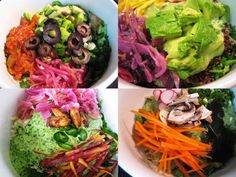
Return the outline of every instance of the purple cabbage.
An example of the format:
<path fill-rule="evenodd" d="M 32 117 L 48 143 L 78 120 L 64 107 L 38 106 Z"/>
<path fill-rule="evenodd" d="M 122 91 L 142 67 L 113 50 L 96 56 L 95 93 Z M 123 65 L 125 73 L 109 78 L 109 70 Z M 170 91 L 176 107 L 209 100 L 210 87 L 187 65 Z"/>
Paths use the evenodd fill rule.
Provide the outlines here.
<path fill-rule="evenodd" d="M 119 27 L 118 25 L 119 32 L 118 37 L 119 45 L 118 50 L 119 48 L 119 59 L 118 63 L 119 67 L 119 77 L 129 82 L 134 84 L 145 83 L 152 83 L 158 79 L 163 83 L 164 86 L 172 85 L 178 87 L 179 81 L 176 75 L 170 74 L 165 73 L 172 73 L 167 70 L 167 63 L 163 54 L 158 52 L 157 49 L 152 46 L 152 42 L 148 42 L 148 32 L 145 26 L 145 17 L 137 17 L 132 10 L 127 10 L 127 11 L 119 15 Z M 166 80 L 167 76 L 172 78 L 167 80 L 169 81 L 171 80 L 171 83 L 167 83 L 162 81 Z"/>

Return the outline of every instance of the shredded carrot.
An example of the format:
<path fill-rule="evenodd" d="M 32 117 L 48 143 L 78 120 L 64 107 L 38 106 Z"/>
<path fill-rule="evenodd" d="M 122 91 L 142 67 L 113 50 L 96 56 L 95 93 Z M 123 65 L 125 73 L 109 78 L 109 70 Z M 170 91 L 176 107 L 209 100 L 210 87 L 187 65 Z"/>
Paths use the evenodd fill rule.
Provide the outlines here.
<path fill-rule="evenodd" d="M 166 169 L 168 169 L 167 173 L 170 174 L 171 174 L 171 169 L 172 159 L 169 159 L 171 158 L 171 154 L 169 154 L 170 157 L 169 156 L 168 164 L 168 168 Z"/>
<path fill-rule="evenodd" d="M 164 173 L 166 170 L 165 162 L 167 162 L 164 160 L 166 157 L 167 153 L 165 152 L 164 151 L 161 159 L 162 160 L 164 161 L 160 161 L 160 163 L 162 163 Z"/>
<path fill-rule="evenodd" d="M 139 131 L 142 133 L 143 133 L 144 138 L 148 140 L 151 144 L 158 146 L 158 142 L 157 141 L 152 139 L 147 135 L 146 136 L 145 131 L 144 133 L 140 122 L 136 122 L 138 123 L 136 124 Z M 140 128 L 138 128 L 138 127 L 139 127 Z"/>
<path fill-rule="evenodd" d="M 162 161 L 168 161 L 176 159 L 184 156 L 184 154 L 180 154 L 182 155 L 179 155 L 171 157 L 165 159 L 159 160 Z"/>
<path fill-rule="evenodd" d="M 208 130 L 201 127 L 197 127 L 181 128 L 173 126 L 169 126 L 165 124 L 160 121 L 159 113 L 155 113 L 152 111 L 148 112 L 143 109 L 139 109 L 138 111 L 132 111 L 137 115 L 144 117 L 147 121 L 143 124 L 138 121 L 135 122 L 134 129 L 135 140 L 136 146 L 143 146 L 157 153 L 161 154 L 158 166 L 157 171 L 165 173 L 171 174 L 171 164 L 174 163 L 184 175 L 186 177 L 187 177 L 192 173 L 197 173 L 201 177 L 205 177 L 203 170 L 208 164 L 201 164 L 201 158 L 211 158 L 208 154 L 209 150 L 210 152 L 212 148 L 211 144 L 207 144 L 191 138 L 185 134 L 192 131 L 198 131 L 203 132 Z M 185 167 L 187 167 L 191 170 L 186 171 Z"/>
<path fill-rule="evenodd" d="M 145 139 L 144 139 L 142 140 L 137 143 L 136 142 L 136 146 L 139 146 L 145 143 L 146 142 L 148 141 Z"/>
<path fill-rule="evenodd" d="M 148 143 L 144 143 L 144 146 L 155 151 L 156 152 L 161 152 L 160 149 Z"/>
<path fill-rule="evenodd" d="M 205 128 L 199 127 L 185 128 L 178 128 L 174 127 L 176 131 L 183 133 L 184 132 L 194 131 L 198 131 L 202 132 L 203 131 L 207 131 Z"/>
<path fill-rule="evenodd" d="M 104 170 L 100 170 L 98 174 L 97 172 L 96 176 L 95 174 L 94 177 L 100 177 L 104 175 L 108 175 L 112 177 L 115 176 L 113 174 L 108 171 Z"/>
<path fill-rule="evenodd" d="M 73 162 L 71 162 L 69 163 L 72 171 L 75 177 L 78 177 L 77 173 L 74 166 Z"/>
<path fill-rule="evenodd" d="M 174 160 L 174 161 L 176 165 L 179 169 L 184 175 L 184 176 L 189 177 L 189 175 L 186 170 L 183 166 L 178 160 Z"/>
<path fill-rule="evenodd" d="M 199 166 L 202 168 L 202 169 L 208 166 L 208 163 L 205 163 Z M 193 168 L 192 170 L 187 171 L 188 174 L 194 172 Z"/>
<path fill-rule="evenodd" d="M 90 170 L 91 170 L 91 169 L 88 165 L 83 159 L 79 158 L 78 163 L 78 164 L 82 164 L 82 165 Z"/>

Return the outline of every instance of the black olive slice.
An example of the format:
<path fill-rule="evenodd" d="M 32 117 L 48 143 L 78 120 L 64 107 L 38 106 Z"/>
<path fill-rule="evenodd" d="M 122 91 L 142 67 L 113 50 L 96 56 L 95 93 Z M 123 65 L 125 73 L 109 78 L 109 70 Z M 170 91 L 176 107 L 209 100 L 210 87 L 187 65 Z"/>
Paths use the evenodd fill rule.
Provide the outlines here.
<path fill-rule="evenodd" d="M 80 34 L 76 32 L 75 32 L 73 33 L 72 33 L 68 39 L 68 48 L 72 49 L 73 50 L 79 50 L 83 45 L 83 40 Z"/>
<path fill-rule="evenodd" d="M 89 26 L 90 25 L 88 25 L 84 23 L 79 25 L 76 27 L 76 28 L 79 33 L 84 37 L 86 37 L 90 35 L 91 34 L 91 30 Z"/>
<path fill-rule="evenodd" d="M 59 42 L 60 42 L 61 36 L 61 32 L 59 26 L 56 24 L 48 24 L 44 26 L 43 29 L 43 37 L 44 41 L 48 43 L 49 44 L 53 45 Z"/>
<path fill-rule="evenodd" d="M 38 52 L 39 56 L 43 57 L 50 56 L 50 55 L 52 51 L 52 47 L 50 45 L 46 44 L 41 44 L 40 46 L 39 44 Z"/>
<path fill-rule="evenodd" d="M 90 60 L 91 56 L 90 52 L 86 49 L 84 48 L 82 48 L 78 50 L 73 50 L 73 51 L 76 56 L 72 56 L 72 60 L 77 64 L 81 64 L 82 65 L 87 64 Z"/>
<path fill-rule="evenodd" d="M 47 19 L 44 23 L 44 25 L 55 24 L 53 25 L 58 25 L 58 24 L 57 20 L 53 19 L 54 18 L 51 18 Z"/>
<path fill-rule="evenodd" d="M 25 41 L 24 45 L 27 50 L 31 50 L 36 49 L 40 42 L 40 38 L 36 36 L 34 36 Z"/>

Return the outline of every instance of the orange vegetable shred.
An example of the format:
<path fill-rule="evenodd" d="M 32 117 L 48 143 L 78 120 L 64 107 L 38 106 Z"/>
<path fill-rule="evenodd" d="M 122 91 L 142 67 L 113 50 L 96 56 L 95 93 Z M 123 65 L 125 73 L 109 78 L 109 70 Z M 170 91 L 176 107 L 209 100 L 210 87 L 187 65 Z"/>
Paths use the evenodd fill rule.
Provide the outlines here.
<path fill-rule="evenodd" d="M 212 149 L 212 145 L 204 143 L 191 138 L 184 134 L 185 133 L 193 131 L 201 131 L 199 132 L 208 131 L 205 129 L 200 127 L 182 128 L 177 127 L 173 126 L 169 126 L 160 121 L 159 114 L 160 113 L 148 112 L 143 109 L 138 110 L 140 111 L 131 111 L 138 115 L 143 117 L 147 120 L 143 125 L 139 121 L 135 121 L 134 130 L 134 139 L 137 146 L 143 146 L 149 149 L 161 154 L 161 157 L 158 164 L 157 171 L 164 173 L 171 174 L 171 167 L 173 162 L 184 175 L 186 177 L 188 177 L 190 173 L 197 173 L 201 177 L 205 177 L 203 170 L 207 165 L 207 163 L 202 163 L 200 158 L 212 158 L 208 154 Z"/>
<path fill-rule="evenodd" d="M 35 28 L 38 22 L 38 17 L 34 16 L 31 21 L 30 21 L 23 19 L 18 27 L 11 29 L 9 34 L 8 34 L 6 43 L 5 48 L 5 52 L 7 57 L 7 61 L 6 64 L 9 72 L 16 80 L 20 80 L 24 74 L 29 74 L 33 72 L 34 70 L 34 61 L 36 54 L 32 51 L 27 51 L 24 47 L 24 42 L 28 39 L 33 36 L 35 36 Z"/>

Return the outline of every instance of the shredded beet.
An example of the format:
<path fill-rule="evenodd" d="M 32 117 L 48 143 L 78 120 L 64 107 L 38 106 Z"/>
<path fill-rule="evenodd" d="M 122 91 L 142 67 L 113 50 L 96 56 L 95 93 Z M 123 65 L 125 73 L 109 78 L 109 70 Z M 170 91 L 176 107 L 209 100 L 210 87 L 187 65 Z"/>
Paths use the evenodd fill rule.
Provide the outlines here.
<path fill-rule="evenodd" d="M 36 59 L 36 63 L 37 65 L 34 74 L 30 75 L 30 84 L 31 82 L 33 88 L 72 88 L 83 87 L 85 82 L 84 78 L 85 76 L 86 71 L 86 67 L 84 64 L 80 69 L 76 68 L 71 68 L 67 62 L 67 64 L 63 64 L 60 59 L 53 60 L 50 64 L 43 63 L 40 59 Z"/>
<path fill-rule="evenodd" d="M 44 154 L 39 152 L 35 152 L 47 158 L 39 163 L 41 167 L 43 167 L 44 171 L 49 174 L 53 172 L 59 172 L 61 177 L 68 176 L 80 176 L 80 177 L 84 176 L 88 177 L 89 176 L 103 176 L 107 174 L 111 175 L 117 165 L 117 160 L 112 159 L 113 155 L 109 151 L 110 147 L 112 146 L 113 138 L 109 138 L 104 132 L 100 132 L 104 135 L 94 135 L 90 137 L 87 141 L 76 146 L 73 150 L 67 151 L 61 151 L 51 154 Z M 74 171 L 70 168 L 73 163 Z M 84 174 L 86 169 L 88 173 Z M 116 147 L 115 152 L 118 151 Z"/>
<path fill-rule="evenodd" d="M 144 17 L 137 17 L 132 10 L 127 10 L 126 12 L 119 15 L 119 38 L 118 36 L 119 42 L 119 77 L 131 83 L 137 84 L 144 83 L 151 83 L 162 77 L 167 71 L 167 64 L 164 56 L 160 53 L 153 47 L 151 42 L 148 41 L 148 34 L 145 27 L 145 21 Z M 174 83 L 172 78 L 171 84 L 177 86 L 180 79 L 176 79 Z M 164 83 L 164 87 L 167 82 Z M 171 83 L 167 83 L 168 85 Z"/>
<path fill-rule="evenodd" d="M 100 110 L 98 106 L 97 93 L 97 91 L 93 89 L 54 89 L 56 90 L 50 89 L 30 89 L 26 90 L 26 98 L 22 101 L 21 101 L 17 111 L 17 116 L 21 119 L 29 119 L 32 117 L 32 113 L 35 112 L 40 112 L 45 120 L 49 118 L 51 115 L 51 109 L 54 108 L 58 108 L 65 113 L 68 113 L 69 110 L 73 108 L 77 108 L 82 112 L 88 114 L 88 117 L 93 118 L 97 118 L 100 114 Z"/>

